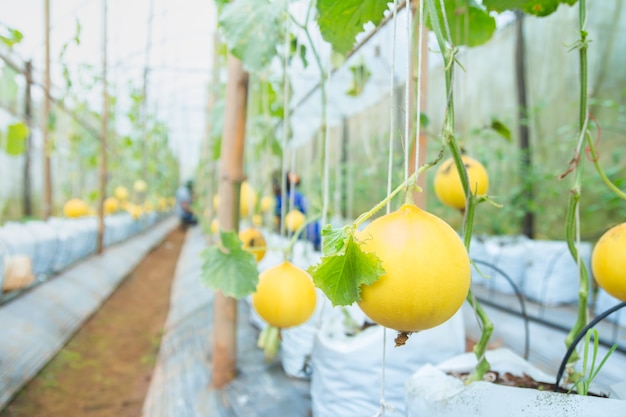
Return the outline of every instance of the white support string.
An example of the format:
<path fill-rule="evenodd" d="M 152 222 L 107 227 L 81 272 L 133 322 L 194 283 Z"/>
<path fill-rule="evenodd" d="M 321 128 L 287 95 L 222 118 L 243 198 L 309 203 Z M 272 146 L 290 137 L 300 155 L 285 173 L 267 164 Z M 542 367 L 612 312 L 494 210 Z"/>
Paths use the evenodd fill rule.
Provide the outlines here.
<path fill-rule="evenodd" d="M 410 111 L 410 88 L 411 72 L 412 50 L 412 13 L 409 1 L 406 13 L 407 16 L 406 21 L 407 45 L 406 81 L 405 90 L 405 130 L 404 134 L 405 138 L 404 141 L 405 149 L 405 174 L 404 179 L 407 180 L 409 176 L 410 128 L 410 122 L 411 118 Z"/>
<path fill-rule="evenodd" d="M 324 109 L 325 113 L 323 117 L 326 125 L 322 127 L 325 129 L 324 136 L 324 143 L 323 147 L 324 151 L 323 172 L 323 197 L 322 208 L 321 225 L 327 225 L 327 217 L 329 202 L 329 195 L 330 191 L 329 182 L 329 151 L 330 123 L 328 123 L 328 103 L 330 103 L 330 88 L 332 72 L 332 67 L 330 64 L 327 69 L 327 74 L 324 85 L 321 87 L 325 90 L 326 102 Z M 328 62 L 332 62 L 330 55 L 329 57 Z M 332 55 L 332 51 L 328 54 Z"/>
<path fill-rule="evenodd" d="M 390 88 L 390 103 L 389 142 L 388 146 L 389 152 L 388 165 L 387 194 L 391 194 L 392 186 L 393 162 L 393 154 L 395 135 L 395 127 L 394 123 L 397 110 L 395 103 L 395 66 L 396 54 L 397 32 L 397 0 L 394 0 L 393 14 L 392 57 L 389 88 Z M 385 399 L 385 394 L 386 376 L 385 378 L 387 329 L 383 326 L 382 349 L 381 383 L 380 406 L 374 417 L 380 417 L 384 415 L 386 411 L 393 411 L 394 407 L 387 403 Z M 390 213 L 390 201 L 386 206 L 386 213 Z M 410 6 L 407 10 L 407 15 L 411 15 Z M 409 57 L 410 55 L 410 41 L 409 43 Z M 408 110 L 406 119 L 408 121 Z M 408 80 L 407 82 L 407 92 L 408 90 Z M 408 96 L 406 101 L 408 104 Z M 406 166 L 408 171 L 408 164 Z"/>
<path fill-rule="evenodd" d="M 286 207 L 286 186 L 287 160 L 286 156 L 289 131 L 289 67 L 288 67 L 290 44 L 289 19 L 285 18 L 285 25 L 284 56 L 283 71 L 283 134 L 281 142 L 282 151 L 281 164 L 280 190 L 281 194 L 280 199 L 281 203 L 280 224 L 280 236 L 284 237 L 286 233 L 285 227 Z M 285 13 L 288 14 L 288 3 L 286 3 L 285 9 Z"/>
<path fill-rule="evenodd" d="M 421 151 L 420 146 L 421 118 L 421 100 L 422 72 L 423 34 L 424 30 L 423 17 L 424 8 L 423 1 L 419 1 L 418 22 L 418 38 L 417 75 L 416 110 L 417 119 L 416 130 L 415 157 L 415 171 L 417 172 L 419 168 L 420 154 Z"/>
<path fill-rule="evenodd" d="M 397 112 L 397 109 L 395 105 L 395 68 L 396 46 L 397 20 L 397 0 L 394 0 L 393 19 L 393 31 L 391 72 L 390 79 L 390 101 L 389 142 L 388 147 L 389 151 L 388 166 L 387 191 L 387 196 L 392 192 L 393 154 L 395 135 L 395 116 Z M 390 211 L 391 202 L 389 201 L 386 206 L 387 215 Z"/>

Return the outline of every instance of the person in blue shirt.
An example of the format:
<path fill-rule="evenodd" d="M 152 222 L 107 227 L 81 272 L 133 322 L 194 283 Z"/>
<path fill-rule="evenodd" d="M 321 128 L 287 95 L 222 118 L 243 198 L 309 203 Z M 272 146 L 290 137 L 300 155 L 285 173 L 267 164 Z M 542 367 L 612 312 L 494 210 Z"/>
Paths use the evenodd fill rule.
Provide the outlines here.
<path fill-rule="evenodd" d="M 306 215 L 308 210 L 308 202 L 304 195 L 297 189 L 300 183 L 300 178 L 296 173 L 290 172 L 286 174 L 286 191 L 285 195 L 286 201 L 286 213 L 291 209 L 296 209 Z M 302 238 L 305 238 L 313 244 L 315 250 L 320 250 L 321 242 L 320 227 L 319 222 L 312 222 L 307 224 L 305 229 L 302 234 Z M 276 223 L 280 229 L 282 210 L 282 197 L 281 185 L 277 177 L 273 177 L 273 188 L 276 199 L 275 210 Z"/>
<path fill-rule="evenodd" d="M 188 180 L 187 182 L 179 187 L 176 192 L 176 213 L 180 220 L 180 225 L 182 229 L 186 229 L 189 226 L 197 224 L 197 219 L 192 210 L 191 206 L 193 198 L 193 180 Z"/>

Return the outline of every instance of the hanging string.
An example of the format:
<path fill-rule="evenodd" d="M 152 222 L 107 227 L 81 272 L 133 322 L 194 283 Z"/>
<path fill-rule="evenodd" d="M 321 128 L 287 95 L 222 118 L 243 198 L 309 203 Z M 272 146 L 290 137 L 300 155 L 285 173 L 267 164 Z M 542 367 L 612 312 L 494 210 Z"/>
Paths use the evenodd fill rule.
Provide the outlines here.
<path fill-rule="evenodd" d="M 420 155 L 421 150 L 420 145 L 421 119 L 421 106 L 422 62 L 422 54 L 423 34 L 424 30 L 423 23 L 423 12 L 424 10 L 423 1 L 419 1 L 418 20 L 418 25 L 417 29 L 418 33 L 417 70 L 417 80 L 416 103 L 416 111 L 417 119 L 416 126 L 415 159 L 415 171 L 417 172 L 419 167 Z"/>
<path fill-rule="evenodd" d="M 394 0 L 393 18 L 392 51 L 392 55 L 390 83 L 390 113 L 389 132 L 390 130 L 388 148 L 389 149 L 388 162 L 387 194 L 390 194 L 392 190 L 394 142 L 395 140 L 395 117 L 397 110 L 395 103 L 395 67 L 397 23 L 397 0 Z M 386 213 L 390 213 L 390 208 L 391 202 L 389 201 L 386 206 Z"/>
<path fill-rule="evenodd" d="M 326 76 L 321 86 L 323 100 L 326 100 L 322 104 L 323 109 L 322 118 L 322 124 L 324 137 L 323 140 L 323 181 L 322 204 L 322 209 L 321 224 L 326 225 L 328 221 L 327 216 L 329 201 L 330 186 L 329 173 L 329 159 L 330 127 L 328 121 L 328 104 L 330 101 L 330 85 L 332 81 L 332 65 L 328 65 Z M 322 299 L 319 316 L 316 325 L 316 333 L 320 330 L 328 305 L 326 297 L 319 297 Z M 327 62 L 332 62 L 332 50 L 330 50 Z M 322 248 L 324 243 L 324 238 L 322 235 Z"/>
<path fill-rule="evenodd" d="M 289 19 L 286 17 L 285 22 L 284 58 L 283 67 L 283 135 L 281 141 L 282 154 L 281 159 L 280 198 L 281 205 L 280 210 L 280 224 L 279 233 L 282 238 L 286 233 L 285 227 L 286 207 L 287 168 L 287 160 L 286 156 L 289 133 L 289 69 L 288 65 L 290 45 Z M 288 14 L 288 3 L 285 4 L 285 13 Z"/>
<path fill-rule="evenodd" d="M 329 195 L 330 191 L 329 182 L 329 147 L 330 127 L 328 121 L 328 107 L 330 91 L 329 87 L 332 80 L 332 66 L 329 64 L 325 81 L 321 88 L 324 90 L 325 94 L 326 103 L 323 104 L 324 110 L 323 118 L 324 138 L 323 150 L 324 154 L 323 169 L 323 195 L 321 223 L 324 225 L 327 224 L 327 217 L 329 202 Z M 329 56 L 328 62 L 331 62 L 331 57 Z M 328 54 L 332 56 L 332 51 Z"/>
<path fill-rule="evenodd" d="M 395 127 L 394 123 L 397 110 L 395 104 L 395 65 L 397 37 L 397 0 L 394 0 L 393 15 L 392 56 L 389 87 L 390 89 L 390 107 L 389 140 L 388 149 L 389 149 L 388 162 L 387 194 L 390 194 L 392 189 L 393 159 L 393 153 L 395 137 Z M 380 406 L 374 417 L 379 417 L 384 415 L 386 411 L 393 411 L 395 408 L 386 402 L 385 397 L 386 373 L 385 375 L 386 361 L 387 328 L 383 327 L 381 371 L 381 383 Z M 390 213 L 390 201 L 386 206 L 386 213 Z M 407 10 L 407 16 L 411 15 L 410 6 Z M 410 41 L 409 43 L 409 58 L 410 56 Z M 408 76 L 407 78 L 407 92 L 408 90 Z M 409 25 L 409 34 L 410 32 L 410 23 L 406 23 Z M 408 121 L 408 110 L 406 119 Z M 407 70 L 407 75 L 411 72 Z M 406 102 L 408 104 L 408 96 Z M 408 170 L 408 164 L 406 169 Z"/>
<path fill-rule="evenodd" d="M 409 176 L 409 154 L 410 148 L 409 144 L 410 140 L 410 86 L 411 72 L 412 50 L 412 12 L 409 1 L 406 16 L 407 14 L 406 23 L 407 45 L 406 81 L 405 90 L 405 138 L 404 142 L 405 148 L 405 155 L 404 159 L 405 165 L 405 174 L 404 179 L 407 180 Z"/>

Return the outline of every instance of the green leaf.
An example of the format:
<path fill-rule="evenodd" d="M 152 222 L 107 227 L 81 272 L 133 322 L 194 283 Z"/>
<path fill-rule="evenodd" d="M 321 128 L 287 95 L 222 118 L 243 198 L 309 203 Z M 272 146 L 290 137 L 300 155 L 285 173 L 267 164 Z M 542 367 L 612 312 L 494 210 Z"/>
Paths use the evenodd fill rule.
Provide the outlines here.
<path fill-rule="evenodd" d="M 506 11 L 520 10 L 525 13 L 537 16 L 546 16 L 551 14 L 555 11 L 561 3 L 571 5 L 575 4 L 578 0 L 483 0 L 483 5 L 489 9 L 487 10 L 495 11 L 499 13 Z"/>
<path fill-rule="evenodd" d="M 308 64 L 308 60 L 306 58 L 306 45 L 302 43 L 299 44 L 296 36 L 292 32 L 290 35 L 290 49 L 289 62 L 291 62 L 296 55 L 300 58 L 304 68 L 307 68 Z"/>
<path fill-rule="evenodd" d="M 16 44 L 20 42 L 23 38 L 23 34 L 18 30 L 11 28 L 7 28 L 8 32 L 8 34 L 2 35 L 0 35 L 0 41 L 10 48 L 11 48 Z"/>
<path fill-rule="evenodd" d="M 7 127 L 6 138 L 6 153 L 11 156 L 18 156 L 25 152 L 26 148 L 26 140 L 29 134 L 29 127 L 24 123 L 21 122 L 12 124 Z"/>
<path fill-rule="evenodd" d="M 348 231 L 347 227 L 339 229 L 333 229 L 331 225 L 326 225 L 321 232 L 323 246 L 322 248 L 324 255 L 328 256 L 337 254 L 342 250 L 345 245 L 346 241 L 348 237 Z"/>
<path fill-rule="evenodd" d="M 471 47 L 483 44 L 490 40 L 496 28 L 496 23 L 494 18 L 482 7 L 473 0 L 445 0 L 445 7 L 446 16 L 453 44 L 458 46 L 463 45 Z M 445 36 L 447 36 L 441 9 L 441 2 L 435 1 L 435 7 L 437 11 L 439 23 Z M 433 29 L 428 15 L 425 22 L 429 28 Z"/>
<path fill-rule="evenodd" d="M 509 142 L 513 141 L 512 140 L 512 137 L 510 129 L 504 124 L 500 121 L 496 119 L 492 119 L 491 126 L 489 127 Z"/>
<path fill-rule="evenodd" d="M 353 78 L 352 81 L 351 86 L 346 93 L 347 95 L 355 97 L 361 94 L 365 85 L 369 79 L 371 75 L 371 73 L 363 61 L 361 63 L 353 65 L 349 68 L 352 73 Z"/>
<path fill-rule="evenodd" d="M 356 36 L 364 31 L 364 25 L 370 22 L 377 26 L 381 21 L 387 8 L 388 0 L 345 0 L 341 1 L 331 0 L 317 0 L 318 17 L 317 21 L 323 38 L 332 45 L 334 51 L 344 55 L 350 51 L 355 43 Z"/>
<path fill-rule="evenodd" d="M 255 257 L 252 253 L 241 248 L 243 244 L 235 231 L 220 232 L 221 243 L 205 248 L 201 254 L 204 261 L 201 274 L 201 280 L 205 285 L 214 290 L 220 290 L 227 296 L 239 299 L 255 292 L 258 281 L 258 272 Z"/>
<path fill-rule="evenodd" d="M 277 53 L 277 47 L 281 42 L 281 18 L 285 8 L 285 0 L 270 1 L 266 0 L 238 0 L 224 5 L 220 15 L 219 22 L 225 43 L 232 54 L 239 59 L 248 70 L 255 71 L 262 71 Z"/>
<path fill-rule="evenodd" d="M 322 290 L 330 300 L 334 306 L 341 305 L 350 305 L 360 300 L 361 285 L 371 285 L 385 273 L 380 260 L 375 254 L 363 252 L 351 233 L 346 239 L 344 250 L 333 255 L 323 257 L 318 265 L 313 266 L 308 269 L 316 286 Z"/>

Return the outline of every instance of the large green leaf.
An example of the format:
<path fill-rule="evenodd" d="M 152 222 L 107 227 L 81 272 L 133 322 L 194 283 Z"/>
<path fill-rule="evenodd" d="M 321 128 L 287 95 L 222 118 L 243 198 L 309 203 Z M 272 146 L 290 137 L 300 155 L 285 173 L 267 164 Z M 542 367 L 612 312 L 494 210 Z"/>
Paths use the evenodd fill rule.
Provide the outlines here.
<path fill-rule="evenodd" d="M 352 234 L 348 233 L 343 250 L 332 255 L 323 257 L 318 265 L 313 266 L 308 269 L 316 286 L 324 292 L 334 306 L 341 305 L 350 305 L 360 300 L 361 285 L 370 285 L 385 274 L 382 264 L 375 254 L 363 252 Z M 333 249 L 337 249 L 336 243 L 339 236 L 334 236 L 336 242 Z"/>
<path fill-rule="evenodd" d="M 570 5 L 576 4 L 577 0 L 483 0 L 483 4 L 490 10 L 500 12 L 516 10 L 520 10 L 525 13 L 540 16 L 546 16 L 552 14 L 558 7 L 562 3 Z"/>
<path fill-rule="evenodd" d="M 256 289 L 259 275 L 255 258 L 252 253 L 243 249 L 243 243 L 235 232 L 231 231 L 225 232 L 220 231 L 220 244 L 207 247 L 201 254 L 204 261 L 201 273 L 201 280 L 205 285 L 214 290 L 220 290 L 227 296 L 239 299 L 253 293 Z"/>
<path fill-rule="evenodd" d="M 364 31 L 364 25 L 370 22 L 377 26 L 384 16 L 384 12 L 388 8 L 387 4 L 389 0 L 317 0 L 318 20 L 318 24 L 323 38 L 332 45 L 333 50 L 344 55 L 350 51 L 355 43 L 356 36 Z"/>
<path fill-rule="evenodd" d="M 6 146 L 5 150 L 8 155 L 14 156 L 18 156 L 22 154 L 26 149 L 26 140 L 29 134 L 29 128 L 25 123 L 19 122 L 20 123 L 15 123 L 8 126 L 5 138 L 6 140 Z"/>
<path fill-rule="evenodd" d="M 266 0 L 238 0 L 224 5 L 221 11 L 219 21 L 225 43 L 232 54 L 243 62 L 244 67 L 251 71 L 262 71 L 277 53 L 277 47 L 281 42 L 281 18 L 285 8 L 285 0 L 270 1 Z"/>
<path fill-rule="evenodd" d="M 458 46 L 463 45 L 472 47 L 483 44 L 490 40 L 496 28 L 496 23 L 494 18 L 482 7 L 473 0 L 445 0 L 445 8 L 446 16 L 453 44 Z M 434 3 L 438 13 L 440 26 L 446 36 L 446 31 L 442 14 L 440 1 L 435 1 Z M 432 29 L 429 15 L 426 20 L 426 25 Z"/>

